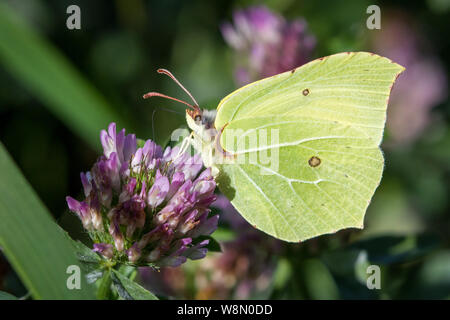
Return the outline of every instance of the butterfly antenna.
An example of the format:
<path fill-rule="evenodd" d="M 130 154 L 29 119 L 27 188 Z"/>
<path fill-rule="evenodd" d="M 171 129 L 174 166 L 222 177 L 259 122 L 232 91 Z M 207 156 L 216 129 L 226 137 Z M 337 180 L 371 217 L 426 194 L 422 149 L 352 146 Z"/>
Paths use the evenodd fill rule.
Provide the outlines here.
<path fill-rule="evenodd" d="M 182 100 L 165 95 L 157 92 L 150 92 L 143 95 L 144 100 L 145 99 L 156 96 L 168 99 L 182 103 L 188 106 L 194 110 L 198 110 L 198 106 L 194 106 Z"/>
<path fill-rule="evenodd" d="M 199 105 L 191 93 L 181 84 L 171 72 L 165 69 L 161 68 L 157 70 L 158 73 L 167 75 L 168 76 L 181 87 L 184 92 L 191 98 L 197 108 L 199 107 Z"/>

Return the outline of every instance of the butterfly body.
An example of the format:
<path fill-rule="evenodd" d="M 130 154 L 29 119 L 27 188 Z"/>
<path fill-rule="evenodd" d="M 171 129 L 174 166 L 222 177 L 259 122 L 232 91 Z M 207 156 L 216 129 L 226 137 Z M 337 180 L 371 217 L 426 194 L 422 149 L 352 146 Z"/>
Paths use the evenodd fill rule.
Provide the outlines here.
<path fill-rule="evenodd" d="M 213 176 L 217 176 L 219 170 L 215 164 L 217 162 L 215 159 L 215 149 L 216 139 L 218 135 L 218 132 L 214 126 L 214 122 L 216 114 L 216 110 L 204 110 L 193 116 L 191 110 L 187 110 L 186 115 L 186 119 L 188 126 L 192 131 L 192 136 L 190 142 L 196 151 L 201 154 L 204 166 L 212 169 Z"/>

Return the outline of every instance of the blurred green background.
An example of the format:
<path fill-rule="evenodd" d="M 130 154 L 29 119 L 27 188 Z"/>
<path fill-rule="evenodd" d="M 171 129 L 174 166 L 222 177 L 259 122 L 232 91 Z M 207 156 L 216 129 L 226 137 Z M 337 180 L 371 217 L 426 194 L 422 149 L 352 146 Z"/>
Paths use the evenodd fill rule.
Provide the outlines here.
<path fill-rule="evenodd" d="M 100 151 L 99 131 L 112 121 L 143 138 L 151 138 L 164 145 L 173 130 L 185 124 L 183 107 L 171 101 L 142 99 L 142 94 L 152 90 L 184 98 L 184 93 L 169 79 L 154 72 L 160 67 L 170 69 L 196 98 L 202 107 L 215 108 L 222 97 L 237 88 L 234 77 L 236 54 L 223 38 L 219 27 L 224 21 L 232 21 L 233 11 L 262 4 L 289 20 L 304 18 L 308 25 L 308 32 L 315 37 L 316 43 L 311 59 L 343 51 L 370 51 L 384 55 L 406 66 L 406 71 L 395 86 L 389 107 L 387 128 L 383 144 L 386 166 L 382 182 L 367 212 L 364 231 L 346 230 L 298 244 L 280 243 L 238 221 L 231 209 L 221 208 L 225 212 L 219 229 L 214 235 L 223 245 L 223 253 L 210 255 L 204 260 L 187 263 L 183 268 L 163 270 L 159 273 L 141 269 L 140 282 L 162 296 L 193 299 L 236 298 L 321 299 L 353 299 L 450 298 L 450 102 L 448 98 L 448 73 L 450 65 L 450 0 L 408 1 L 332 1 L 173 1 L 116 0 L 112 1 L 2 0 L 0 4 L 0 139 L 58 223 L 75 238 L 86 240 L 78 219 L 67 210 L 64 196 L 81 194 L 80 172 L 89 169 Z M 21 296 L 27 292 L 6 259 L 0 255 L 0 289 Z M 372 264 L 381 266 L 381 290 L 369 290 L 366 286 L 366 267 Z M 376 3 L 381 9 L 381 30 L 366 29 L 367 7 Z M 81 30 L 68 30 L 66 7 L 76 3 L 81 9 Z"/>

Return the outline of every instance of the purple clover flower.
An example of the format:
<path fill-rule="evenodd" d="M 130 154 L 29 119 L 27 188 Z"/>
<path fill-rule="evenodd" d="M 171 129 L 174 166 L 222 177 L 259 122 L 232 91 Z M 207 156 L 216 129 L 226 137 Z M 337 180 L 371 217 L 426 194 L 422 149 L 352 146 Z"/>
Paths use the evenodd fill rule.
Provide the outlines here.
<path fill-rule="evenodd" d="M 235 51 L 236 64 L 235 75 L 236 82 L 241 85 L 263 78 L 287 71 L 299 66 L 309 61 L 316 43 L 315 38 L 307 32 L 307 24 L 303 19 L 299 19 L 289 22 L 279 15 L 262 6 L 254 6 L 246 9 L 236 11 L 233 16 L 233 24 L 227 22 L 221 25 L 222 34 L 225 40 Z"/>
<path fill-rule="evenodd" d="M 219 194 L 212 206 L 220 210 L 221 219 L 238 235 L 232 240 L 221 242 L 221 254 L 210 254 L 198 264 L 194 270 L 189 270 L 185 268 L 171 269 L 165 269 L 158 272 L 149 268 L 141 268 L 139 272 L 141 280 L 151 291 L 164 296 L 170 296 L 182 299 L 248 299 L 253 296 L 266 292 L 270 286 L 277 266 L 275 258 L 284 252 L 283 242 L 267 235 L 251 226 L 236 210 L 225 196 Z M 188 285 L 191 278 L 195 279 L 195 291 Z"/>
<path fill-rule="evenodd" d="M 125 135 L 125 128 L 117 133 L 115 123 L 110 123 L 108 131 L 102 130 L 100 136 L 104 153 L 93 166 L 90 172 L 80 173 L 85 199 L 80 202 L 71 197 L 66 198 L 69 209 L 77 214 L 94 242 L 94 250 L 106 258 L 138 265 L 177 266 L 189 259 L 202 259 L 206 254 L 209 240 L 201 236 L 208 236 L 217 228 L 218 216 L 209 217 L 211 203 L 216 199 L 214 192 L 216 185 L 209 169 L 203 170 L 200 155 L 192 157 L 186 153 L 181 153 L 178 147 L 163 149 L 148 139 L 142 148 L 138 148 L 136 138 L 134 134 Z"/>
<path fill-rule="evenodd" d="M 385 146 L 393 148 L 410 145 L 416 141 L 422 134 L 436 119 L 437 114 L 433 113 L 433 108 L 444 101 L 448 95 L 448 77 L 440 59 L 433 53 L 433 49 L 423 33 L 413 22 L 410 16 L 394 11 L 385 14 L 382 31 L 373 34 L 373 51 L 391 59 L 406 67 L 406 71 L 395 84 L 395 88 L 392 92 L 389 103 L 387 120 L 388 138 L 385 142 Z"/>

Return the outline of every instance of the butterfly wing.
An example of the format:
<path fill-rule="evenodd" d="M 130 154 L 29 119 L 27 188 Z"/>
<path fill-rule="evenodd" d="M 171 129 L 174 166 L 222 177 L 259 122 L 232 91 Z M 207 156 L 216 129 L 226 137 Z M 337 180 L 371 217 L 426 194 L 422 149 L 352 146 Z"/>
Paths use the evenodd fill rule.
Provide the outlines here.
<path fill-rule="evenodd" d="M 219 187 L 246 220 L 260 230 L 283 240 L 295 242 L 350 227 L 362 228 L 366 209 L 381 179 L 384 161 L 380 148 L 386 117 L 386 110 L 391 88 L 396 78 L 405 68 L 387 59 L 370 53 L 360 52 L 338 54 L 316 60 L 296 69 L 248 85 L 232 93 L 220 102 L 215 123 L 216 128 L 223 130 L 219 142 L 223 149 L 234 156 L 234 160 L 219 165 L 220 174 L 218 178 Z"/>

